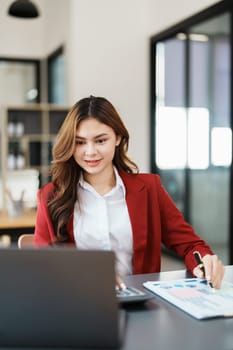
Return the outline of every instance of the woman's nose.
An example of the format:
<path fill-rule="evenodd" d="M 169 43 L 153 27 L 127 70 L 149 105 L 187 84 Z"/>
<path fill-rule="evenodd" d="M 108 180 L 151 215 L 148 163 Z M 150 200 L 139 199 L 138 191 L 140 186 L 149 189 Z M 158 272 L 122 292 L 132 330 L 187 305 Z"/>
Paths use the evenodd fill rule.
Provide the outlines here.
<path fill-rule="evenodd" d="M 85 152 L 87 155 L 91 155 L 96 153 L 95 145 L 92 143 L 87 143 L 86 145 Z"/>

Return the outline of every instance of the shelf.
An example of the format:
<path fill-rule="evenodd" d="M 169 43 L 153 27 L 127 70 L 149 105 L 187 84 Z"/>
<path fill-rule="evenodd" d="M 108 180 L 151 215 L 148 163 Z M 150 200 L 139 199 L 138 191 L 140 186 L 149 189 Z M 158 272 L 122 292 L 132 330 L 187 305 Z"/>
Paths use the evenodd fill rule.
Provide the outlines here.
<path fill-rule="evenodd" d="M 50 180 L 49 172 L 52 156 L 52 147 L 59 129 L 63 122 L 69 110 L 68 106 L 59 106 L 47 104 L 33 104 L 35 105 L 13 106 L 5 106 L 1 109 L 0 132 L 1 152 L 0 164 L 1 168 L 0 175 L 0 189 L 3 199 L 2 208 L 6 209 L 6 197 L 5 193 L 9 183 L 9 174 L 12 174 L 12 170 L 15 170 L 15 178 L 17 179 L 17 170 L 34 169 L 38 170 L 38 178 L 39 188 Z M 25 177 L 25 187 L 28 192 L 27 180 Z M 22 177 L 20 180 L 22 187 Z M 1 210 L 1 202 L 0 207 Z"/>

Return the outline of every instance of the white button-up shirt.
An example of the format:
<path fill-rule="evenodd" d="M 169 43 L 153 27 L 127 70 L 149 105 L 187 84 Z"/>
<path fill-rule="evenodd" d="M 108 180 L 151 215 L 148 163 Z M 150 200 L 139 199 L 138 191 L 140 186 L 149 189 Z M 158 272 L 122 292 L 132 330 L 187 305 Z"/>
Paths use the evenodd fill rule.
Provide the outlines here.
<path fill-rule="evenodd" d="M 132 235 L 132 230 L 125 198 L 125 187 L 121 178 L 115 168 L 114 168 L 116 179 L 116 186 L 103 196 L 96 192 L 95 190 L 91 185 L 84 181 L 82 175 L 78 184 L 78 199 L 76 202 L 74 210 L 74 234 L 76 245 L 79 249 L 113 250 L 116 255 L 116 272 L 121 276 L 129 274 L 132 274 L 132 254 L 133 250 Z"/>

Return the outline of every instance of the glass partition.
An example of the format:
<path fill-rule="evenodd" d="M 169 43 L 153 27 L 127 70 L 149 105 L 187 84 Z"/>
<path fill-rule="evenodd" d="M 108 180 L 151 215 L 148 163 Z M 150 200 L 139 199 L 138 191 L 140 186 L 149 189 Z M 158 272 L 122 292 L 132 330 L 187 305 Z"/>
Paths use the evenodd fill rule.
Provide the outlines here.
<path fill-rule="evenodd" d="M 193 139 L 193 147 L 196 153 L 197 159 L 201 159 L 206 153 L 206 163 L 204 168 L 197 166 L 191 167 L 190 176 L 190 218 L 193 225 L 203 238 L 209 242 L 225 263 L 229 263 L 229 253 L 228 248 L 230 220 L 229 222 L 230 184 L 230 170 L 232 159 L 232 136 L 230 108 L 230 81 L 231 73 L 230 52 L 231 48 L 230 39 L 230 14 L 226 13 L 209 20 L 204 21 L 198 25 L 190 27 L 190 31 L 194 36 L 195 40 L 190 40 L 190 105 L 195 112 L 192 118 L 196 120 L 198 131 L 196 135 Z M 200 107 L 205 109 L 208 116 L 208 121 L 204 121 L 198 111 Z M 198 148 L 200 137 L 200 133 L 206 141 L 205 147 Z"/>
<path fill-rule="evenodd" d="M 225 264 L 233 263 L 229 247 L 232 241 L 231 228 L 231 187 L 232 147 L 231 94 L 231 79 L 232 75 L 231 60 L 232 41 L 231 30 L 231 11 L 215 11 L 197 17 L 192 19 L 190 25 L 186 22 L 165 33 L 153 38 L 152 43 L 152 104 L 152 171 L 158 172 L 164 185 L 185 217 L 221 258 Z"/>

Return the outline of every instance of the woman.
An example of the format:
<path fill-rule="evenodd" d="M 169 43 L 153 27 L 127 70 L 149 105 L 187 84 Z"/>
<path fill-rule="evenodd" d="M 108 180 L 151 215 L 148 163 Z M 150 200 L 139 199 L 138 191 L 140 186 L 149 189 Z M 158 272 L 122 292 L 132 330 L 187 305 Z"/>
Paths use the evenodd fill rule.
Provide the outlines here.
<path fill-rule="evenodd" d="M 59 132 L 53 150 L 52 181 L 38 191 L 38 206 L 35 233 L 35 246 L 41 246 L 57 243 L 69 243 L 74 244 L 80 249 L 93 249 L 114 250 L 116 254 L 116 271 L 121 276 L 129 274 L 160 272 L 161 248 L 161 242 L 184 258 L 187 267 L 196 277 L 203 277 L 203 271 L 198 267 L 193 252 L 198 251 L 203 258 L 207 278 L 211 280 L 214 287 L 219 288 L 224 274 L 224 268 L 221 262 L 206 243 L 196 234 L 191 226 L 187 223 L 161 184 L 159 176 L 154 174 L 139 174 L 137 165 L 129 159 L 127 155 L 129 135 L 119 115 L 113 105 L 106 98 L 90 96 L 82 99 L 73 106 L 67 116 Z"/>

